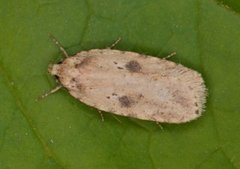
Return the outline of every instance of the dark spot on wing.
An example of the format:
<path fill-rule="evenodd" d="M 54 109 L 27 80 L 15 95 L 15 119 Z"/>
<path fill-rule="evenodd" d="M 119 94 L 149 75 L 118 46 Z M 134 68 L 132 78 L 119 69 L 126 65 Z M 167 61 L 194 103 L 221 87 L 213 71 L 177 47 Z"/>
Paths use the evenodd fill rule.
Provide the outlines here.
<path fill-rule="evenodd" d="M 57 62 L 57 64 L 62 64 L 63 63 L 62 59 L 61 61 Z"/>
<path fill-rule="evenodd" d="M 70 81 L 69 85 L 71 89 L 76 89 L 77 87 L 77 83 L 75 78 L 71 78 Z"/>
<path fill-rule="evenodd" d="M 130 107 L 132 103 L 132 101 L 126 96 L 121 96 L 123 97 L 119 97 L 118 99 L 122 107 Z"/>
<path fill-rule="evenodd" d="M 187 87 L 191 90 L 192 90 L 194 89 L 190 86 Z M 178 78 L 178 80 L 179 80 L 179 79 Z"/>
<path fill-rule="evenodd" d="M 123 67 L 118 67 L 120 66 L 116 67 L 119 69 L 123 69 Z"/>
<path fill-rule="evenodd" d="M 58 82 L 59 80 L 60 82 L 60 79 L 58 75 L 54 75 L 54 76 Z"/>
<path fill-rule="evenodd" d="M 76 81 L 75 77 L 74 79 L 73 77 L 71 80 L 72 83 L 75 83 Z"/>
<path fill-rule="evenodd" d="M 130 61 L 124 66 L 131 72 L 140 72 L 141 68 L 142 69 L 140 65 L 137 61 L 133 60 L 131 61 Z"/>
<path fill-rule="evenodd" d="M 75 64 L 75 68 L 77 68 L 77 69 L 90 63 L 91 58 L 89 57 L 84 58 L 80 63 Z"/>
<path fill-rule="evenodd" d="M 196 109 L 195 114 L 199 115 L 199 110 L 197 110 Z"/>
<path fill-rule="evenodd" d="M 138 96 L 140 99 L 145 97 L 144 96 L 143 94 L 139 94 Z"/>
<path fill-rule="evenodd" d="M 79 91 L 83 90 L 83 86 L 81 84 L 78 84 L 76 85 L 77 89 L 81 90 Z"/>

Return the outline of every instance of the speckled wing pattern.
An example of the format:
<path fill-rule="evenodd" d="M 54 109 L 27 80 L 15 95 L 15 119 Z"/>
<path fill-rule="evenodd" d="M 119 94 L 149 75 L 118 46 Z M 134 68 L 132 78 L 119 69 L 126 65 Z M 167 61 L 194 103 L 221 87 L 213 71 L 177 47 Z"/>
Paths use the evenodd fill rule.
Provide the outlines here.
<path fill-rule="evenodd" d="M 86 104 L 101 110 L 119 115 L 160 122 L 175 123 L 181 123 L 190 121 L 200 116 L 203 111 L 206 98 L 206 89 L 201 74 L 193 70 L 165 59 L 160 59 L 156 57 L 148 56 L 133 52 L 108 49 L 92 49 L 92 50 L 80 52 L 73 56 L 66 59 L 60 64 L 53 65 L 50 73 L 57 76 L 64 87 L 66 87 L 71 95 Z"/>

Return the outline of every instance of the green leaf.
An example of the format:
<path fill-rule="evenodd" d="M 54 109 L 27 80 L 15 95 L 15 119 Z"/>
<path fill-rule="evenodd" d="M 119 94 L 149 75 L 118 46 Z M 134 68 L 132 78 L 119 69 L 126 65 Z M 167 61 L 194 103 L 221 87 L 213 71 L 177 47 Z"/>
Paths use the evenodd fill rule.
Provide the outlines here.
<path fill-rule="evenodd" d="M 0 169 L 7 169 L 49 169 L 153 169 L 205 169 L 209 168 L 240 169 L 240 136 L 239 132 L 240 124 L 240 30 L 240 22 L 239 7 L 230 4 L 239 4 L 237 0 L 220 2 L 212 0 L 183 0 L 179 1 L 153 0 L 140 0 L 136 1 L 122 0 L 72 0 L 68 1 L 44 0 L 24 0 L 18 1 L 10 0 L 6 1 L 0 0 L 0 102 Z M 64 45 L 68 53 L 73 54 L 79 51 L 94 48 L 104 48 L 110 45 L 121 36 L 122 40 L 115 48 L 122 50 L 128 50 L 155 56 L 163 57 L 176 50 L 177 55 L 169 59 L 201 72 L 204 78 L 209 92 L 206 110 L 200 119 L 182 125 L 161 124 L 162 128 L 152 122 L 110 115 L 110 113 L 104 113 L 105 122 L 102 122 L 98 111 L 81 103 L 69 95 L 66 90 L 62 90 L 36 103 L 36 98 L 55 86 L 54 78 L 47 74 L 48 64 L 55 62 L 62 57 L 59 51 L 48 37 L 48 33 L 55 35 Z"/>
<path fill-rule="evenodd" d="M 220 4 L 224 5 L 225 8 L 229 8 L 229 10 L 232 10 L 237 12 L 238 14 L 240 11 L 240 1 L 234 0 L 218 0 Z"/>

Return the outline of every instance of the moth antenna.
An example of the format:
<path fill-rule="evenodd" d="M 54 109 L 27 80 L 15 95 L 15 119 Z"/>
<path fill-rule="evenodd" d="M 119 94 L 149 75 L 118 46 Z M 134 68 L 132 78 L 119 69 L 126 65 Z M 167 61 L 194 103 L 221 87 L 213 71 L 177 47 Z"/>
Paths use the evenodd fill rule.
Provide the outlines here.
<path fill-rule="evenodd" d="M 50 33 L 49 32 L 49 37 L 57 46 L 65 57 L 68 58 L 69 56 L 64 48 L 60 42 Z"/>
<path fill-rule="evenodd" d="M 101 110 L 98 110 L 99 115 L 100 114 L 102 122 L 104 122 L 104 117 Z"/>

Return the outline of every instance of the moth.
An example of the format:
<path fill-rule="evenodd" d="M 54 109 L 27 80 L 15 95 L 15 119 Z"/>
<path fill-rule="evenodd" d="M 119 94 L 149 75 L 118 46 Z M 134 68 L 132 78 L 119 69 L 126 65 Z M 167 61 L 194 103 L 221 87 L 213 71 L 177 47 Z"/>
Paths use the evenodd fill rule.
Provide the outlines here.
<path fill-rule="evenodd" d="M 70 57 L 60 43 L 54 38 L 52 38 L 66 57 L 61 63 L 55 64 L 50 64 L 48 70 L 50 74 L 57 77 L 61 85 L 50 92 L 52 93 L 64 86 L 72 96 L 82 102 L 99 110 L 113 113 L 118 115 L 159 122 L 172 123 L 184 123 L 198 118 L 203 112 L 207 94 L 205 85 L 201 74 L 194 70 L 168 60 L 166 58 L 162 59 L 155 57 L 128 51 L 115 50 L 111 48 L 101 49 L 93 49 L 86 51 L 82 51 Z M 112 46 L 116 44 L 115 42 Z"/>

